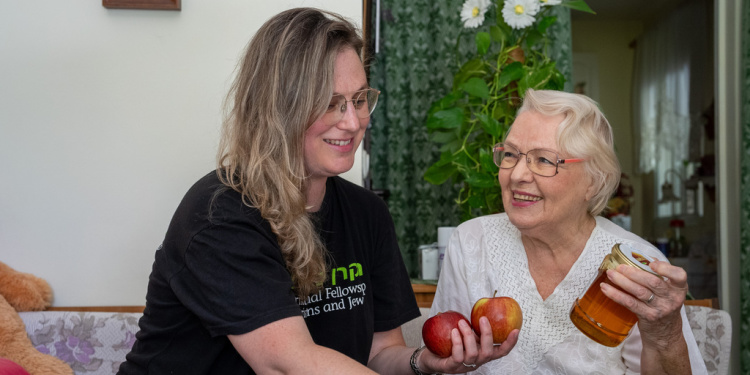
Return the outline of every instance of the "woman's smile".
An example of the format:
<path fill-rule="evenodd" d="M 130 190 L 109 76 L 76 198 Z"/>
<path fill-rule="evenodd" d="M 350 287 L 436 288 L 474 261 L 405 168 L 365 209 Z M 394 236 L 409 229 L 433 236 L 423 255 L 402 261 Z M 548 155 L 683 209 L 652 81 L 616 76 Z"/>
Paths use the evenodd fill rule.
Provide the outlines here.
<path fill-rule="evenodd" d="M 513 191 L 513 198 L 512 205 L 518 207 L 526 207 L 532 205 L 537 202 L 542 200 L 543 198 L 540 196 L 529 194 L 529 193 Z"/>
<path fill-rule="evenodd" d="M 352 140 L 352 138 L 350 138 L 345 140 L 341 140 L 325 139 L 324 141 L 329 144 L 336 146 L 346 146 L 350 144 Z"/>

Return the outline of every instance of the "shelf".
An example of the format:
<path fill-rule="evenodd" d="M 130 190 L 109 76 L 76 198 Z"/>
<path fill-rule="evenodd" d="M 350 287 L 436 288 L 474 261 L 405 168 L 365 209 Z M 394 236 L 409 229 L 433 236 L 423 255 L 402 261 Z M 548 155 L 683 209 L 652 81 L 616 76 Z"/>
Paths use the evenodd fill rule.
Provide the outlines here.
<path fill-rule="evenodd" d="M 431 307 L 434 297 L 436 289 L 436 285 L 426 284 L 418 284 L 412 283 L 412 287 L 419 307 Z"/>

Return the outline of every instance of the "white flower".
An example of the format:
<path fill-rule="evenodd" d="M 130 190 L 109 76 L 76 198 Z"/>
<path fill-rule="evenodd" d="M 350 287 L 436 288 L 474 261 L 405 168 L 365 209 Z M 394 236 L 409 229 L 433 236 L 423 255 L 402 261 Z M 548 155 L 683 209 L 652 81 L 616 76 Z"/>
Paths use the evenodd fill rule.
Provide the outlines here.
<path fill-rule="evenodd" d="M 515 29 L 521 29 L 530 26 L 535 20 L 535 16 L 540 8 L 540 4 L 539 0 L 507 0 L 502 10 L 502 14 L 505 21 L 508 25 Z"/>
<path fill-rule="evenodd" d="M 562 0 L 540 0 L 541 5 L 544 6 L 550 6 L 557 5 L 561 4 Z"/>
<path fill-rule="evenodd" d="M 490 0 L 466 0 L 462 8 L 460 15 L 465 28 L 475 28 L 481 25 L 484 21 L 485 14 L 490 4 Z"/>

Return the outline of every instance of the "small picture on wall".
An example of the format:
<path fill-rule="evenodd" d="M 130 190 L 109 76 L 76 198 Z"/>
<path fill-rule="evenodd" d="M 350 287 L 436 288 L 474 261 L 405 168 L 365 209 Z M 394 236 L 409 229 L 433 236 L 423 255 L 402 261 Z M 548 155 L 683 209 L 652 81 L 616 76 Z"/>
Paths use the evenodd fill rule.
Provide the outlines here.
<path fill-rule="evenodd" d="M 136 9 L 159 10 L 181 10 L 181 0 L 102 0 L 102 4 L 105 8 L 114 9 Z"/>

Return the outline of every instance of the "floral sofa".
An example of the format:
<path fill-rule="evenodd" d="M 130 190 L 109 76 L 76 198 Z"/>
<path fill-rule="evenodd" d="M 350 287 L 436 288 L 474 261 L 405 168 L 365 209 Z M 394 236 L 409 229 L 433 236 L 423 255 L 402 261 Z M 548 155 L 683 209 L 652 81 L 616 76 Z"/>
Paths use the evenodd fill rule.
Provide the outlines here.
<path fill-rule="evenodd" d="M 53 355 L 67 362 L 71 367 L 76 375 L 107 375 L 116 373 L 135 341 L 135 334 L 138 330 L 138 320 L 143 313 L 51 311 L 23 312 L 19 313 L 26 326 L 27 333 L 34 346 L 41 352 Z"/>
<path fill-rule="evenodd" d="M 115 374 L 134 342 L 141 313 L 50 311 L 24 312 L 19 313 L 26 326 L 26 330 L 33 344 L 42 352 L 51 354 L 66 361 L 72 368 L 76 375 L 102 375 Z M 728 374 L 731 334 L 731 322 L 728 312 L 701 306 L 686 306 L 687 315 L 710 374 Z M 413 320 L 403 326 L 404 335 L 408 345 L 415 347 L 421 344 L 421 330 L 422 324 L 429 314 L 429 309 L 422 307 L 422 317 Z"/>
<path fill-rule="evenodd" d="M 729 373 L 729 356 L 731 349 L 731 340 L 732 324 L 730 316 L 726 311 L 700 306 L 686 306 L 686 311 L 694 336 L 703 356 L 709 374 L 717 374 L 724 375 Z"/>

